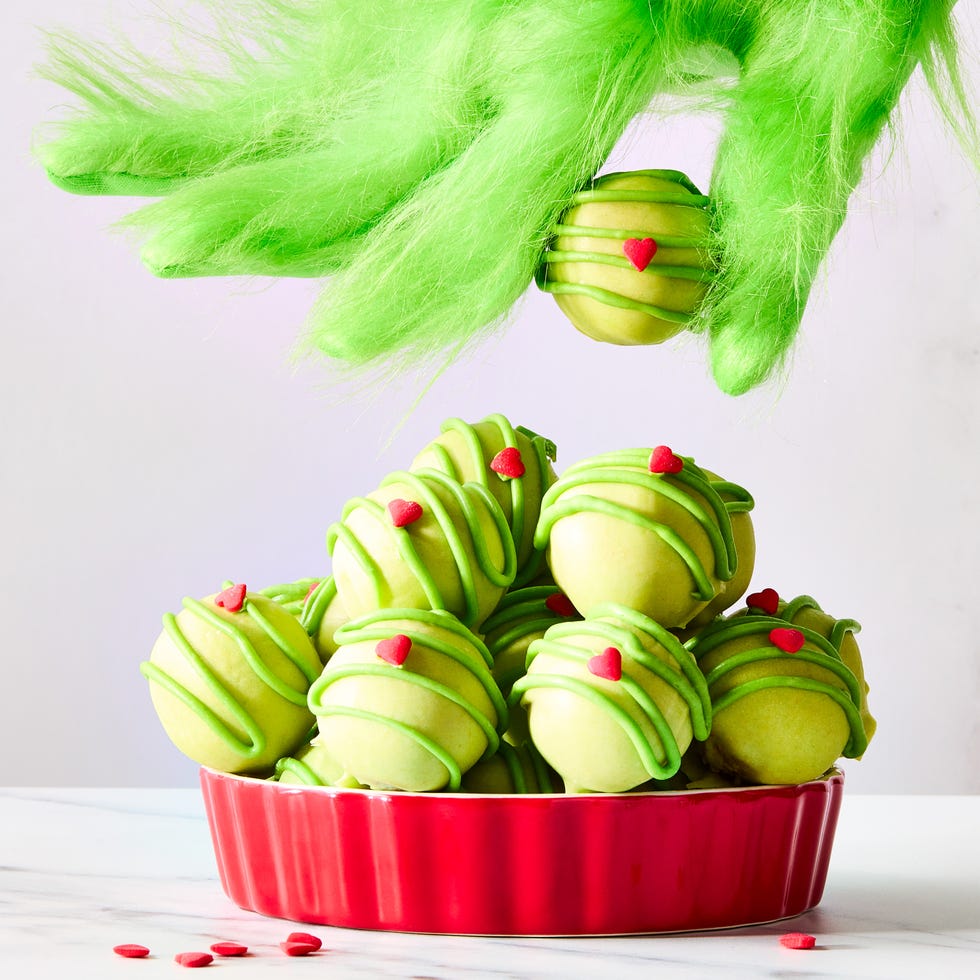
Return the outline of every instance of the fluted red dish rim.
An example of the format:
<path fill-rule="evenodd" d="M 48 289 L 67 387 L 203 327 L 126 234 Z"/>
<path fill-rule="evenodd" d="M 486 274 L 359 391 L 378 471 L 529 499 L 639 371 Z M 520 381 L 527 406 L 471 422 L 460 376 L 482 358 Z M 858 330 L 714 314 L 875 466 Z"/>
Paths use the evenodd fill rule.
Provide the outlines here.
<path fill-rule="evenodd" d="M 617 800 L 643 798 L 691 797 L 696 794 L 764 793 L 768 796 L 797 795 L 802 788 L 834 782 L 844 783 L 844 771 L 837 765 L 820 776 L 802 783 L 782 784 L 753 784 L 683 789 L 637 790 L 621 793 L 583 792 L 579 793 L 556 792 L 548 793 L 480 793 L 456 791 L 416 792 L 391 789 L 372 789 L 367 787 L 321 786 L 299 783 L 282 783 L 274 779 L 222 771 L 208 766 L 200 766 L 200 773 L 216 778 L 252 783 L 260 783 L 284 792 L 298 791 L 334 795 L 360 794 L 373 797 L 465 800 L 476 799 L 486 801 L 558 799 L 565 800 L 600 799 Z"/>
<path fill-rule="evenodd" d="M 201 768 L 201 783 L 222 887 L 235 904 L 271 917 L 350 928 L 442 934 L 517 936 L 625 935 L 718 930 L 775 921 L 801 914 L 819 904 L 825 884 L 845 777 L 838 769 L 806 783 L 611 794 L 502 794 L 420 793 L 280 783 Z"/>

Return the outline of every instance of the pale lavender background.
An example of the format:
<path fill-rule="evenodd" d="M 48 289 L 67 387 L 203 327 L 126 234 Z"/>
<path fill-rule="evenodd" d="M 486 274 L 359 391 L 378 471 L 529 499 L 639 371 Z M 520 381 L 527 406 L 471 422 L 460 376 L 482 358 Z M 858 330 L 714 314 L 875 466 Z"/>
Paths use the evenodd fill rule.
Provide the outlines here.
<path fill-rule="evenodd" d="M 0 623 L 0 784 L 190 785 L 197 769 L 172 748 L 157 724 L 138 666 L 158 633 L 161 613 L 231 577 L 256 587 L 325 571 L 324 530 L 349 496 L 369 491 L 386 471 L 406 465 L 448 414 L 474 419 L 496 410 L 557 440 L 562 465 L 598 451 L 665 442 L 754 491 L 759 555 L 755 585 L 811 593 L 834 615 L 857 617 L 880 732 L 864 762 L 846 766 L 851 788 L 873 792 L 980 792 L 978 557 L 980 550 L 980 311 L 977 183 L 916 82 L 906 98 L 904 147 L 872 164 L 809 309 L 787 383 L 735 401 L 720 394 L 708 379 L 699 343 L 630 350 L 598 345 L 576 334 L 547 297 L 531 292 L 510 329 L 440 378 L 414 412 L 412 386 L 354 395 L 335 386 L 320 365 L 294 370 L 287 355 L 316 289 L 310 282 L 158 281 L 142 270 L 128 244 L 106 230 L 127 202 L 71 197 L 52 188 L 29 159 L 30 130 L 63 99 L 58 90 L 28 76 L 41 51 L 35 25 L 71 24 L 98 32 L 109 20 L 110 0 L 2 5 L 0 27 L 5 98 L 0 184 L 4 213 L 0 403 L 4 440 L 0 464 Z M 614 160 L 615 167 L 677 167 L 706 185 L 714 137 L 713 120 L 680 116 L 639 125 Z M 962 5 L 969 49 L 977 55 L 980 15 Z M 137 0 L 116 10 L 143 13 L 155 5 Z"/>

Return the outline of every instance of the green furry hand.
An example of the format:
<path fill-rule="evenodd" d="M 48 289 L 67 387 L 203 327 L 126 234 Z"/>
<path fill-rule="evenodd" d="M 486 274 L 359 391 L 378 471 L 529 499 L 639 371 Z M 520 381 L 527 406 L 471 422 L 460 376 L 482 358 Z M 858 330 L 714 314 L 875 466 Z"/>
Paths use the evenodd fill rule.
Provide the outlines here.
<path fill-rule="evenodd" d="M 143 261 L 161 277 L 246 274 L 332 277 L 310 317 L 309 342 L 325 354 L 358 367 L 377 364 L 397 350 L 417 361 L 450 357 L 499 323 L 529 284 L 548 241 L 548 232 L 574 192 L 595 175 L 632 118 L 660 94 L 691 84 L 685 69 L 695 48 L 725 51 L 737 79 L 696 80 L 708 106 L 722 105 L 726 123 L 709 192 L 716 209 L 712 233 L 717 275 L 694 325 L 709 334 L 713 372 L 721 389 L 737 395 L 764 381 L 781 363 L 797 331 L 815 274 L 845 216 L 849 196 L 912 71 L 920 64 L 946 115 L 972 137 L 971 105 L 958 79 L 950 0 L 660 0 L 259 0 L 208 6 L 213 21 L 200 67 L 181 51 L 175 67 L 153 62 L 124 45 L 117 51 L 56 35 L 45 74 L 77 95 L 85 109 L 62 123 L 38 152 L 54 183 L 72 192 L 161 197 L 126 220 L 144 234 Z"/>

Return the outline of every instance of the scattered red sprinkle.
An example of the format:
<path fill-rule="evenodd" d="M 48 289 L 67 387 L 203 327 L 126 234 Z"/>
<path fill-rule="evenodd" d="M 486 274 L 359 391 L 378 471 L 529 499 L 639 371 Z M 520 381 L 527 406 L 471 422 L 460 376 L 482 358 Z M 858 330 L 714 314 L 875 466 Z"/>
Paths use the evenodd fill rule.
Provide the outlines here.
<path fill-rule="evenodd" d="M 782 651 L 788 653 L 797 653 L 803 646 L 805 641 L 802 632 L 792 628 L 778 627 L 770 631 L 769 635 L 769 639 L 771 643 Z"/>
<path fill-rule="evenodd" d="M 174 958 L 175 962 L 182 966 L 192 968 L 203 967 L 207 966 L 213 962 L 213 957 L 210 953 L 194 951 L 192 952 L 184 952 L 176 954 Z"/>
<path fill-rule="evenodd" d="M 651 453 L 649 463 L 649 470 L 653 473 L 665 473 L 672 474 L 680 472 L 683 468 L 683 459 L 678 456 L 667 446 L 662 445 L 654 448 Z"/>
<path fill-rule="evenodd" d="M 388 509 L 393 525 L 399 528 L 404 527 L 420 519 L 423 514 L 423 508 L 418 502 L 405 500 L 398 498 L 388 503 Z"/>
<path fill-rule="evenodd" d="M 213 943 L 210 947 L 211 952 L 219 956 L 226 957 L 238 957 L 243 956 L 248 952 L 248 947 L 238 943 L 227 941 Z"/>
<path fill-rule="evenodd" d="M 318 951 L 322 946 L 322 940 L 312 934 L 304 932 L 291 932 L 287 938 L 287 942 L 296 943 L 300 943 L 313 946 Z"/>
<path fill-rule="evenodd" d="M 407 657 L 412 645 L 411 639 L 403 634 L 398 634 L 390 638 L 380 641 L 376 646 L 376 653 L 379 658 L 393 665 L 398 666 L 402 665 Z"/>
<path fill-rule="evenodd" d="M 631 238 L 623 242 L 623 251 L 630 262 L 638 271 L 644 271 L 655 255 L 658 247 L 654 239 L 650 238 L 639 239 Z"/>
<path fill-rule="evenodd" d="M 551 595 L 546 598 L 545 603 L 546 608 L 558 615 L 569 617 L 577 615 L 577 611 L 569 598 L 564 594 L 559 592 Z"/>
<path fill-rule="evenodd" d="M 490 464 L 490 469 L 503 478 L 520 478 L 525 474 L 526 468 L 522 460 L 520 451 L 515 447 L 508 447 L 503 449 L 495 455 Z"/>
<path fill-rule="evenodd" d="M 149 948 L 139 944 L 121 944 L 113 947 L 113 952 L 120 956 L 127 958 L 140 958 L 148 956 L 150 952 Z"/>
<path fill-rule="evenodd" d="M 787 948 L 794 949 L 811 949 L 815 946 L 816 940 L 814 936 L 799 932 L 783 934 L 779 940 L 781 945 Z"/>
<path fill-rule="evenodd" d="M 771 588 L 766 588 L 758 592 L 748 595 L 746 600 L 747 606 L 757 609 L 770 616 L 775 615 L 778 609 L 779 597 L 777 591 Z"/>
<path fill-rule="evenodd" d="M 304 597 L 304 602 L 309 598 L 319 585 L 319 581 L 313 581 L 310 585 L 306 594 Z"/>
<path fill-rule="evenodd" d="M 215 605 L 225 609 L 230 612 L 237 612 L 241 610 L 244 604 L 247 588 L 245 584 L 235 584 L 221 591 L 215 598 Z"/>
<path fill-rule="evenodd" d="M 607 647 L 602 654 L 593 656 L 588 662 L 588 670 L 595 676 L 613 681 L 620 681 L 622 674 L 622 653 L 615 647 Z"/>
<path fill-rule="evenodd" d="M 305 956 L 311 953 L 317 952 L 320 947 L 319 944 L 305 942 L 287 941 L 279 943 L 280 947 L 287 956 Z"/>

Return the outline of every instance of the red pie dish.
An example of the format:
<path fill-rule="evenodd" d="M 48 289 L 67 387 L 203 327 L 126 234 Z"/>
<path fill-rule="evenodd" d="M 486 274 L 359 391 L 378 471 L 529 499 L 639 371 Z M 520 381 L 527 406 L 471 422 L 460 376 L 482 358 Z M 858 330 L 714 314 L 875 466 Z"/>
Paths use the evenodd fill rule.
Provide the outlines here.
<path fill-rule="evenodd" d="M 228 897 L 241 907 L 273 917 L 341 927 L 445 934 L 569 936 L 708 930 L 767 922 L 797 915 L 817 905 L 823 893 L 843 788 L 842 772 L 799 785 L 608 795 L 512 795 L 422 794 L 290 785 L 201 769 L 201 784 L 221 882 Z"/>

